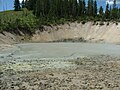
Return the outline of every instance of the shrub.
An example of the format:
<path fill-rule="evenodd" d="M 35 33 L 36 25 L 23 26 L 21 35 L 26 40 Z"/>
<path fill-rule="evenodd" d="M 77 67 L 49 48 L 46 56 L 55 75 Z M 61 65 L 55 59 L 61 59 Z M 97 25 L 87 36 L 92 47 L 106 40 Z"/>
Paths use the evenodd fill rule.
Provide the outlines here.
<path fill-rule="evenodd" d="M 118 22 L 116 22 L 116 25 L 118 25 Z"/>
<path fill-rule="evenodd" d="M 100 24 L 100 26 L 104 25 L 104 22 L 100 22 L 99 26 Z"/>
<path fill-rule="evenodd" d="M 98 25 L 98 22 L 95 24 Z"/>
<path fill-rule="evenodd" d="M 109 22 L 108 21 L 106 25 L 109 26 Z"/>
<path fill-rule="evenodd" d="M 93 25 L 96 25 L 96 21 L 95 22 L 94 20 Z"/>
<path fill-rule="evenodd" d="M 85 24 L 86 22 L 87 21 L 82 21 L 82 24 Z"/>

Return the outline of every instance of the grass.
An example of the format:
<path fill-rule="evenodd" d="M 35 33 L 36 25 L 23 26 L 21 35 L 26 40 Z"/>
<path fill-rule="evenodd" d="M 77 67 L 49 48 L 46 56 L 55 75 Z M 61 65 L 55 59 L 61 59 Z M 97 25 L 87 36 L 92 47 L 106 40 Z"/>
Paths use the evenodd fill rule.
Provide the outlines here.
<path fill-rule="evenodd" d="M 23 9 L 22 11 L 10 11 L 0 12 L 0 31 L 6 30 L 7 31 L 19 29 L 20 30 L 26 30 L 33 31 L 37 24 L 37 19 L 32 13 L 32 11 L 28 11 L 27 9 Z"/>
<path fill-rule="evenodd" d="M 39 18 L 39 19 L 35 17 L 37 16 L 33 15 L 32 11 L 28 11 L 27 9 L 24 9 L 20 11 L 15 11 L 11 10 L 3 12 L 0 12 L 0 32 L 5 31 L 11 31 L 9 32 L 16 30 L 22 30 L 24 32 L 34 32 L 37 27 L 38 30 L 41 26 L 42 25 L 49 25 L 53 24 L 51 25 L 63 24 L 69 20 L 63 18 L 59 19 L 55 18 L 53 20 L 53 18 L 46 20 L 46 18 Z"/>

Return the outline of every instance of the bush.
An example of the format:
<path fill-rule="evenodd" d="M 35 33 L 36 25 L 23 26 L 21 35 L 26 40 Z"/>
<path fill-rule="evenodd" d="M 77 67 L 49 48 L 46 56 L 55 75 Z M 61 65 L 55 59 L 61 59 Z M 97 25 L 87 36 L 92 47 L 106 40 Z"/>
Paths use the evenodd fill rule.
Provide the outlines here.
<path fill-rule="evenodd" d="M 82 21 L 82 24 L 85 24 L 86 22 L 87 21 Z"/>
<path fill-rule="evenodd" d="M 28 11 L 27 9 L 23 9 L 22 11 L 11 11 L 1 12 L 0 15 L 0 31 L 4 31 L 4 30 L 8 31 L 20 29 L 18 30 L 25 30 L 32 31 L 36 28 L 38 24 L 38 20 L 32 13 L 32 11 Z"/>
<path fill-rule="evenodd" d="M 116 22 L 116 25 L 118 25 L 118 22 Z"/>
<path fill-rule="evenodd" d="M 95 22 L 94 20 L 93 25 L 96 25 L 96 21 Z"/>
<path fill-rule="evenodd" d="M 100 24 L 100 26 L 104 25 L 104 22 L 100 22 L 99 26 Z"/>
<path fill-rule="evenodd" d="M 109 22 L 108 21 L 106 25 L 109 26 Z"/>
<path fill-rule="evenodd" d="M 98 25 L 98 22 L 95 24 Z"/>

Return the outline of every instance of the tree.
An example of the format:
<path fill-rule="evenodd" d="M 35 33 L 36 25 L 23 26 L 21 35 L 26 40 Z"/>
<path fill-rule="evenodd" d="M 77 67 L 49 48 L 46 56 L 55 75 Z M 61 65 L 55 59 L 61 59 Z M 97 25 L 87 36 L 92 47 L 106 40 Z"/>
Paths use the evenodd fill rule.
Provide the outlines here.
<path fill-rule="evenodd" d="M 119 17 L 119 9 L 117 8 L 113 8 L 112 10 L 111 8 L 110 14 L 110 18 L 113 19 L 118 19 Z"/>
<path fill-rule="evenodd" d="M 110 15 L 109 6 L 109 4 L 107 2 L 105 13 L 105 18 L 108 19 Z"/>
<path fill-rule="evenodd" d="M 23 0 L 22 3 L 22 8 L 25 8 L 25 1 Z"/>
<path fill-rule="evenodd" d="M 97 14 L 97 4 L 96 0 L 94 2 L 94 10 L 93 11 L 95 17 Z"/>
<path fill-rule="evenodd" d="M 64 9 L 64 14 L 65 18 L 68 18 L 69 14 L 69 0 L 64 0 L 63 5 L 64 6 L 63 11 Z"/>
<path fill-rule="evenodd" d="M 21 10 L 20 4 L 19 0 L 15 0 L 14 3 L 14 10 L 17 11 Z"/>
<path fill-rule="evenodd" d="M 116 8 L 116 0 L 114 0 L 113 3 L 113 9 Z"/>
<path fill-rule="evenodd" d="M 99 16 L 102 17 L 103 17 L 104 13 L 103 11 L 103 7 L 101 5 L 99 11 Z"/>
<path fill-rule="evenodd" d="M 81 3 L 81 15 L 84 16 L 85 15 L 86 5 L 85 7 L 86 3 L 85 5 L 85 0 L 82 0 Z"/>
<path fill-rule="evenodd" d="M 77 16 L 78 8 L 77 9 L 78 5 L 77 0 L 73 0 L 73 2 L 72 6 L 73 4 L 72 9 L 72 13 L 75 18 Z"/>
<path fill-rule="evenodd" d="M 30 10 L 34 10 L 35 9 L 36 1 L 37 0 L 26 0 L 26 8 Z"/>
<path fill-rule="evenodd" d="M 87 14 L 89 16 L 93 16 L 93 7 L 94 9 L 93 4 L 93 0 L 88 0 L 88 1 Z"/>

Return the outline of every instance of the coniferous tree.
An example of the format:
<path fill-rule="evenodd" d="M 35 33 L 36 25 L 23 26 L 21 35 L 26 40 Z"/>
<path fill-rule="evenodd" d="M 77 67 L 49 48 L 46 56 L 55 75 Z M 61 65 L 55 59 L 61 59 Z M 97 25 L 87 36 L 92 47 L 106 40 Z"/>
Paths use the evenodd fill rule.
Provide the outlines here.
<path fill-rule="evenodd" d="M 63 2 L 64 5 L 64 9 L 63 7 L 64 13 L 64 15 L 66 19 L 69 15 L 68 12 L 69 14 L 69 9 L 67 8 L 69 8 L 68 4 L 69 6 L 69 1 L 68 0 L 64 0 L 64 4 Z"/>
<path fill-rule="evenodd" d="M 82 14 L 82 0 L 79 0 L 78 9 L 78 15 L 81 16 Z"/>
<path fill-rule="evenodd" d="M 93 0 L 88 0 L 88 2 L 87 13 L 89 16 L 93 16 Z"/>
<path fill-rule="evenodd" d="M 113 9 L 116 8 L 116 0 L 113 0 Z"/>
<path fill-rule="evenodd" d="M 86 9 L 85 0 L 82 0 L 81 4 L 82 2 L 82 13 L 81 11 L 82 16 L 85 15 L 86 10 L 85 12 Z"/>
<path fill-rule="evenodd" d="M 72 12 L 74 17 L 78 16 L 77 15 L 78 9 L 78 5 L 77 0 L 73 0 Z"/>
<path fill-rule="evenodd" d="M 92 15 L 96 16 L 97 14 L 97 4 L 96 0 L 94 2 L 94 8 L 93 12 L 94 14 Z"/>
<path fill-rule="evenodd" d="M 17 11 L 21 10 L 20 4 L 19 0 L 15 0 L 14 3 L 14 10 Z"/>
<path fill-rule="evenodd" d="M 108 19 L 110 15 L 109 6 L 109 4 L 107 2 L 105 13 L 105 18 Z"/>
<path fill-rule="evenodd" d="M 99 16 L 102 17 L 103 17 L 104 13 L 103 11 L 103 7 L 101 5 L 99 11 Z"/>
<path fill-rule="evenodd" d="M 110 18 L 113 19 L 118 19 L 119 15 L 119 11 L 118 8 L 113 8 L 112 10 L 111 8 L 110 14 Z"/>
<path fill-rule="evenodd" d="M 72 14 L 73 8 L 72 10 L 73 4 L 73 0 L 69 0 L 69 14 L 71 18 Z"/>
<path fill-rule="evenodd" d="M 37 0 L 27 0 L 26 3 L 26 8 L 30 10 L 34 10 L 35 9 L 36 1 Z"/>
<path fill-rule="evenodd" d="M 23 0 L 22 3 L 22 8 L 25 8 L 25 1 Z"/>
<path fill-rule="evenodd" d="M 43 16 L 41 14 L 42 12 L 41 7 L 40 3 L 41 4 L 40 0 L 37 0 L 36 3 L 35 11 L 34 11 L 36 16 L 38 17 Z M 28 5 L 28 4 L 27 3 L 27 5 Z"/>

